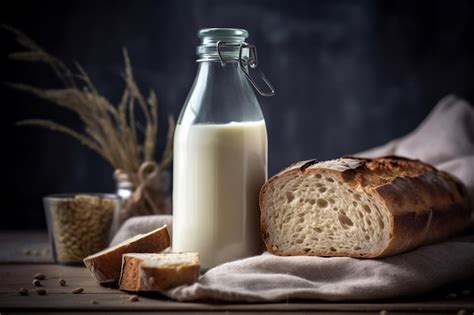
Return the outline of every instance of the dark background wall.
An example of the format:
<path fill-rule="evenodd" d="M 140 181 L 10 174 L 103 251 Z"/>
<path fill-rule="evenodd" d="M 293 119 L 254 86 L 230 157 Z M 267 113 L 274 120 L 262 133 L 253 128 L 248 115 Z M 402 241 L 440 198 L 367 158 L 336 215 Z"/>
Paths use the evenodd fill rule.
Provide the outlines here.
<path fill-rule="evenodd" d="M 403 135 L 416 127 L 440 98 L 451 92 L 474 102 L 474 1 L 221 1 L 216 0 L 202 1 L 90 1 L 78 0 L 30 1 L 17 0 L 7 8 L 3 0 L 0 10 L 1 22 L 22 29 L 51 52 L 68 61 L 78 60 L 86 69 L 104 95 L 117 102 L 123 87 L 120 75 L 123 68 L 121 46 L 128 47 L 137 79 L 144 90 L 155 89 L 160 102 L 161 128 L 160 147 L 164 146 L 165 118 L 168 114 L 177 116 L 191 85 L 196 69 L 194 54 L 198 29 L 205 27 L 239 27 L 248 29 L 251 35 L 249 41 L 259 48 L 260 66 L 275 86 L 278 95 L 271 98 L 260 98 L 269 133 L 269 174 L 297 160 L 312 158 L 325 159 L 359 151 Z M 0 228 L 43 228 L 44 222 L 41 197 L 48 193 L 85 191 L 114 192 L 111 168 L 97 156 L 67 137 L 37 128 L 14 126 L 15 121 L 33 117 L 53 118 L 79 129 L 81 125 L 75 116 L 28 95 L 24 95 L 2 86 L 0 92 L 2 102 L 3 156 L 7 174 Z M 31 83 L 44 87 L 57 87 L 58 83 L 44 66 L 8 61 L 7 54 L 19 49 L 9 34 L 1 32 L 0 80 Z"/>

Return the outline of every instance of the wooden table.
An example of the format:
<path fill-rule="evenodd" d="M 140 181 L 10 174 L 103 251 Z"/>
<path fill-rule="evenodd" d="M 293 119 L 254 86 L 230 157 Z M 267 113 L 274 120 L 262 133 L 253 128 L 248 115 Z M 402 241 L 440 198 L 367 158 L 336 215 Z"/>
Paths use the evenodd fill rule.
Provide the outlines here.
<path fill-rule="evenodd" d="M 130 295 L 116 289 L 101 286 L 95 282 L 85 268 L 51 264 L 49 256 L 45 257 L 33 255 L 36 262 L 14 263 L 16 255 L 20 255 L 18 259 L 23 261 L 22 256 L 26 247 L 32 246 L 39 250 L 43 250 L 47 244 L 47 237 L 42 233 L 17 233 L 13 238 L 11 233 L 0 233 L 0 240 L 2 248 L 2 254 L 0 258 L 9 263 L 0 264 L 0 313 L 19 312 L 65 313 L 90 312 L 99 313 L 128 314 L 138 311 L 143 314 L 159 311 L 183 314 L 192 312 L 205 313 L 210 312 L 214 314 L 222 312 L 240 314 L 282 312 L 291 313 L 301 311 L 309 313 L 359 314 L 363 312 L 377 314 L 382 310 L 404 314 L 419 312 L 427 314 L 455 314 L 462 309 L 468 310 L 467 314 L 473 314 L 474 308 L 474 292 L 466 296 L 460 294 L 456 299 L 445 299 L 446 290 L 410 299 L 357 303 L 331 303 L 320 301 L 292 301 L 285 303 L 257 304 L 188 303 L 175 302 L 157 294 L 142 296 L 135 302 L 130 301 Z M 47 279 L 41 282 L 47 294 L 42 297 L 35 292 L 36 287 L 32 283 L 32 276 L 36 273 L 42 273 L 46 275 Z M 18 292 L 19 288 L 26 288 L 30 293 L 26 296 L 20 296 Z M 80 294 L 73 294 L 72 290 L 79 287 L 85 290 Z M 59 286 L 58 278 L 65 278 L 66 286 Z M 34 236 L 35 242 L 27 241 Z"/>

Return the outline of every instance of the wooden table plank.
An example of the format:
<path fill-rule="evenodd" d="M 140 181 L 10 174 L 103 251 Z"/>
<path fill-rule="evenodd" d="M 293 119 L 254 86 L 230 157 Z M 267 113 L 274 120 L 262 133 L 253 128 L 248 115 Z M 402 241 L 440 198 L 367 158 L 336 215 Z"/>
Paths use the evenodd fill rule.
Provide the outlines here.
<path fill-rule="evenodd" d="M 257 311 L 261 312 L 270 311 L 340 311 L 344 312 L 361 311 L 367 311 L 378 312 L 382 310 L 402 311 L 455 312 L 462 309 L 474 310 L 474 299 L 472 295 L 460 297 L 454 300 L 428 300 L 420 298 L 419 300 L 407 300 L 366 303 L 332 303 L 317 301 L 300 301 L 285 303 L 244 304 L 200 303 L 182 303 L 169 300 L 159 295 L 152 295 L 140 296 L 139 302 L 131 302 L 127 293 L 111 288 L 102 287 L 93 280 L 85 268 L 64 266 L 49 264 L 0 265 L 0 311 L 33 310 L 66 312 L 73 311 L 163 311 L 238 311 L 242 312 Z M 40 296 L 33 292 L 35 288 L 32 284 L 32 275 L 40 271 L 48 277 L 42 282 L 43 286 L 48 292 L 46 296 Z M 20 296 L 17 290 L 21 287 L 27 288 L 30 292 L 28 296 Z M 85 290 L 82 294 L 72 294 L 71 289 L 82 286 Z M 62 276 L 67 282 L 67 286 L 61 287 L 56 280 Z M 92 300 L 96 300 L 98 304 L 92 304 Z"/>
<path fill-rule="evenodd" d="M 0 260 L 1 263 L 53 263 L 47 231 L 9 231 L 7 232 L 0 232 L 0 245 L 1 243 Z"/>
<path fill-rule="evenodd" d="M 306 311 L 259 311 L 258 315 L 273 315 L 282 313 L 298 315 L 302 314 L 333 315 L 361 315 L 361 312 L 353 311 L 334 311 L 336 312 L 328 311 L 310 311 L 304 310 Z M 227 314 L 240 315 L 249 315 L 255 313 L 251 311 L 173 311 L 172 314 L 177 315 L 213 315 L 222 314 L 229 315 Z M 77 315 L 92 314 L 96 315 L 100 314 L 107 315 L 111 315 L 111 312 L 103 311 L 105 312 L 67 312 L 68 315 Z M 415 314 L 436 315 L 440 315 L 447 314 L 456 315 L 458 312 L 428 312 L 420 311 Z M 52 311 L 41 312 L 42 315 L 53 315 L 64 314 L 60 311 L 56 312 Z M 156 315 L 157 311 L 147 311 L 143 312 L 141 311 L 137 314 L 144 315 Z M 392 312 L 388 314 L 405 315 L 413 315 L 415 312 L 397 312 L 395 313 Z M 112 315 L 129 315 L 132 313 L 124 311 L 118 312 L 114 311 Z M 370 312 L 364 312 L 364 314 L 380 315 L 380 311 L 372 311 Z M 34 312 L 13 312 L 17 315 L 26 314 L 37 314 Z M 169 311 L 165 311 L 165 313 L 169 313 Z"/>
<path fill-rule="evenodd" d="M 249 315 L 255 313 L 250 311 L 173 311 L 172 314 L 179 315 L 213 315 L 222 314 L 229 315 L 227 314 L 240 315 Z M 303 314 L 332 315 L 361 315 L 361 312 L 351 311 L 334 312 L 330 311 L 285 311 L 284 314 L 290 314 L 299 315 Z M 94 313 L 86 312 L 67 312 L 68 315 L 100 314 L 107 315 L 111 315 L 111 312 L 92 312 Z M 456 315 L 458 312 L 425 312 L 416 312 L 416 314 L 435 315 L 440 315 L 447 314 Z M 258 315 L 273 315 L 283 313 L 279 311 L 259 311 Z M 47 311 L 49 312 L 41 312 L 42 315 L 53 315 L 64 314 L 61 312 Z M 137 314 L 144 315 L 157 315 L 156 311 L 148 312 L 150 311 L 140 312 Z M 413 315 L 413 312 L 398 312 L 389 314 L 404 315 Z M 114 311 L 112 315 L 130 315 L 130 312 L 118 312 Z M 380 315 L 380 311 L 372 311 L 370 312 L 364 312 L 364 314 Z M 36 314 L 33 312 L 15 312 L 16 315 L 27 314 Z M 167 310 L 166 313 L 170 313 Z"/>
<path fill-rule="evenodd" d="M 32 276 L 37 273 L 42 273 L 46 275 L 46 280 L 40 281 L 42 285 L 41 287 L 45 289 L 50 293 L 64 294 L 69 293 L 73 288 L 82 287 L 87 293 L 102 294 L 116 294 L 121 292 L 115 289 L 102 286 L 97 284 L 85 268 L 78 266 L 68 266 L 49 264 L 45 265 L 37 264 L 23 264 L 19 265 L 0 265 L 0 280 L 0 295 L 12 288 L 25 288 L 31 291 L 35 288 L 32 284 Z M 58 282 L 59 278 L 66 279 L 66 286 L 62 287 Z"/>

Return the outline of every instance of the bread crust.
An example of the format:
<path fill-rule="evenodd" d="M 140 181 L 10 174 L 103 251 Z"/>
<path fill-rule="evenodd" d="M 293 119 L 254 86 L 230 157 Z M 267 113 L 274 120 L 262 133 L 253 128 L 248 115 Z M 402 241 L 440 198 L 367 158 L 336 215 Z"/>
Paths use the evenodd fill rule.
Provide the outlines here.
<path fill-rule="evenodd" d="M 200 271 L 200 264 L 198 259 L 191 264 L 186 264 L 175 266 L 165 266 L 161 267 L 155 266 L 148 266 L 144 265 L 144 260 L 131 254 L 123 254 L 122 272 L 119 283 L 119 287 L 121 290 L 134 292 L 145 291 L 162 291 L 181 285 L 189 285 L 197 281 Z M 166 253 L 162 255 L 168 255 Z"/>
<path fill-rule="evenodd" d="M 83 261 L 85 265 L 94 277 L 101 283 L 114 283 L 118 282 L 121 273 L 122 259 L 123 254 L 132 252 L 141 253 L 157 253 L 169 247 L 170 245 L 170 236 L 166 225 L 145 234 L 138 238 L 130 241 L 126 241 L 110 249 L 105 250 L 90 256 L 86 257 Z"/>
<path fill-rule="evenodd" d="M 312 160 L 297 162 L 275 175 L 263 185 L 260 194 L 259 202 L 261 213 L 261 231 L 262 237 L 268 251 L 277 255 L 301 255 L 371 257 L 384 257 L 407 251 L 422 245 L 448 238 L 465 230 L 470 224 L 471 211 L 469 197 L 465 188 L 458 179 L 423 162 L 395 156 L 387 156 L 374 159 L 350 157 L 316 163 Z M 313 250 L 309 252 L 298 252 L 284 253 L 274 248 L 268 232 L 268 209 L 265 196 L 268 190 L 272 188 L 273 183 L 282 177 L 318 174 L 329 173 L 337 177 L 357 190 L 361 190 L 369 194 L 378 202 L 383 204 L 388 210 L 390 237 L 388 242 L 382 250 L 363 255 L 352 250 L 332 252 Z"/>

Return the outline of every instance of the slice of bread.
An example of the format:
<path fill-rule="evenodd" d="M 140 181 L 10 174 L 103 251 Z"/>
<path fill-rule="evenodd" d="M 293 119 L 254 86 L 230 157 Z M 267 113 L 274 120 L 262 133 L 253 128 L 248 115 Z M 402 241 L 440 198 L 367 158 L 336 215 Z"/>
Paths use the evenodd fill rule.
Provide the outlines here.
<path fill-rule="evenodd" d="M 122 254 L 133 252 L 140 253 L 157 253 L 169 247 L 170 245 L 170 238 L 167 226 L 165 225 L 146 234 L 140 234 L 110 248 L 105 249 L 97 253 L 83 259 L 84 264 L 95 278 L 102 283 L 111 283 L 118 282 L 120 277 L 122 262 Z"/>
<path fill-rule="evenodd" d="M 119 284 L 120 289 L 126 291 L 161 291 L 181 285 L 188 285 L 196 282 L 199 276 L 200 268 L 200 262 L 198 253 L 194 252 L 184 252 L 176 253 L 169 252 L 157 254 L 131 253 L 123 255 L 122 268 Z"/>
<path fill-rule="evenodd" d="M 354 158 L 350 157 L 316 163 L 316 161 L 305 161 L 294 164 L 273 177 L 263 185 L 260 195 L 261 223 L 262 236 L 269 252 L 279 255 L 306 255 L 329 256 L 374 257 L 389 256 L 415 248 L 421 245 L 444 239 L 461 232 L 470 224 L 471 209 L 466 189 L 457 179 L 420 161 L 391 156 L 374 159 Z"/>

